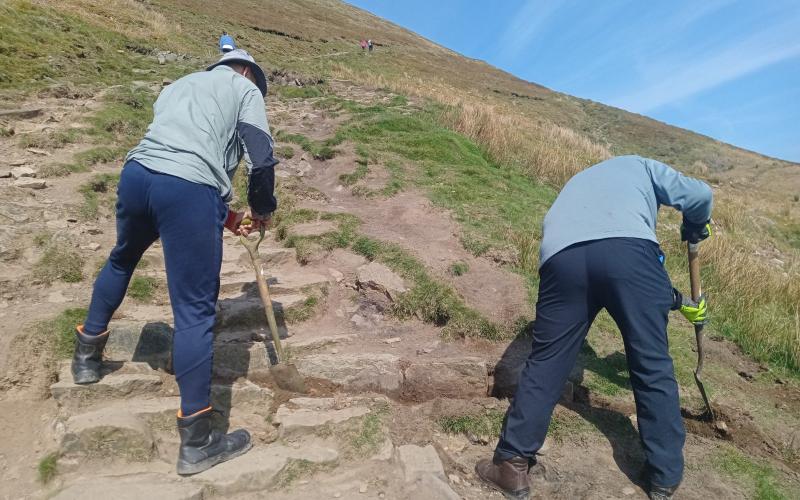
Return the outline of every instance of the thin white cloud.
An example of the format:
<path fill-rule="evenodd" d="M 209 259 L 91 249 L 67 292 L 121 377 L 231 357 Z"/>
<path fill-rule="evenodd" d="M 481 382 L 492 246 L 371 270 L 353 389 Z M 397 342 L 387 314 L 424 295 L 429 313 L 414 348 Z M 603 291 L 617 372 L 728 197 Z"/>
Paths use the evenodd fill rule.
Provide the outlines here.
<path fill-rule="evenodd" d="M 679 101 L 737 79 L 772 65 L 795 58 L 800 56 L 800 40 L 796 30 L 799 20 L 795 18 L 778 26 L 772 26 L 729 46 L 707 51 L 705 54 L 684 54 L 685 61 L 674 60 L 671 64 L 658 65 L 659 69 L 650 75 L 643 88 L 630 94 L 611 99 L 611 104 L 636 112 L 647 113 L 669 104 Z"/>
<path fill-rule="evenodd" d="M 511 61 L 524 51 L 528 49 L 531 43 L 546 25 L 553 13 L 558 10 L 561 4 L 554 0 L 527 0 L 517 11 L 506 28 L 498 37 L 496 47 L 500 55 L 499 60 L 506 62 Z"/>

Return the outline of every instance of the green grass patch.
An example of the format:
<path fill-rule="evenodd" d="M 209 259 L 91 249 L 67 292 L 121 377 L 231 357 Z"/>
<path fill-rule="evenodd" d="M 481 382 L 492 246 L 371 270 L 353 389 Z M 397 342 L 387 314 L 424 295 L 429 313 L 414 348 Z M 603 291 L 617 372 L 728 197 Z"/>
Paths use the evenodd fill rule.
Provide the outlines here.
<path fill-rule="evenodd" d="M 309 153 L 317 160 L 327 160 L 332 158 L 338 153 L 333 147 L 341 143 L 341 140 L 336 137 L 323 141 L 315 141 L 301 134 L 289 133 L 282 130 L 278 130 L 275 135 L 276 139 L 281 141 L 290 142 L 299 145 L 305 151 Z"/>
<path fill-rule="evenodd" d="M 354 171 L 350 173 L 340 175 L 339 179 L 342 184 L 346 186 L 351 186 L 353 185 L 366 176 L 369 170 L 366 160 L 360 159 L 356 161 L 356 167 Z"/>
<path fill-rule="evenodd" d="M 47 131 L 22 135 L 19 139 L 19 145 L 23 148 L 58 149 L 75 142 L 79 139 L 84 131 L 77 129 L 68 129 L 53 132 Z"/>
<path fill-rule="evenodd" d="M 37 468 L 38 479 L 40 483 L 47 484 L 55 478 L 58 473 L 58 462 L 59 454 L 56 452 L 52 452 L 43 457 L 38 463 Z"/>
<path fill-rule="evenodd" d="M 463 262 L 459 261 L 458 262 L 454 262 L 450 265 L 448 269 L 449 273 L 453 276 L 461 276 L 465 274 L 469 271 L 469 265 Z"/>
<path fill-rule="evenodd" d="M 280 146 L 275 149 L 276 154 L 282 158 L 289 159 L 293 158 L 294 154 L 294 148 L 285 144 L 284 146 Z"/>
<path fill-rule="evenodd" d="M 75 283 L 80 282 L 84 279 L 83 272 L 85 261 L 82 255 L 76 250 L 68 239 L 51 237 L 47 242 L 43 244 L 44 251 L 42 255 L 33 267 L 33 276 L 37 281 L 49 284 L 55 281 L 61 281 L 69 283 Z"/>
<path fill-rule="evenodd" d="M 758 462 L 743 455 L 738 449 L 731 447 L 725 447 L 717 452 L 711 461 L 714 467 L 750 489 L 752 496 L 755 500 L 786 500 L 800 496 L 800 490 L 789 486 L 779 478 L 775 470 L 766 463 Z"/>
<path fill-rule="evenodd" d="M 314 314 L 320 301 L 319 297 L 312 295 L 307 298 L 302 304 L 284 311 L 284 318 L 287 323 L 294 324 L 305 321 L 311 318 Z"/>
<path fill-rule="evenodd" d="M 453 288 L 432 278 L 425 269 L 423 264 L 398 245 L 375 240 L 361 235 L 353 241 L 352 249 L 368 259 L 382 262 L 406 279 L 415 284 L 410 290 L 398 297 L 392 308 L 394 314 L 401 319 L 415 316 L 424 321 L 443 327 L 443 335 L 456 338 L 460 337 L 475 336 L 495 340 L 512 337 L 512 333 L 489 321 L 474 310 L 466 306 Z"/>
<path fill-rule="evenodd" d="M 350 440 L 350 445 L 355 453 L 361 456 L 368 456 L 376 452 L 385 441 L 385 435 L 383 422 L 383 418 L 388 412 L 388 406 L 383 406 L 379 408 L 373 408 L 363 419 L 360 427 L 358 431 Z"/>
<path fill-rule="evenodd" d="M 495 410 L 488 410 L 483 413 L 472 415 L 465 415 L 444 417 L 438 420 L 438 424 L 443 431 L 450 434 L 459 434 L 479 436 L 494 438 L 500 434 L 505 416 L 505 413 Z"/>
<path fill-rule="evenodd" d="M 323 89 L 317 86 L 309 86 L 299 87 L 291 85 L 273 85 L 269 88 L 274 91 L 283 98 L 290 99 L 304 99 L 320 97 L 324 95 Z"/>
<path fill-rule="evenodd" d="M 337 137 L 363 145 L 370 150 L 417 166 L 415 175 L 405 175 L 405 181 L 425 189 L 436 204 L 451 211 L 464 229 L 462 243 L 474 255 L 483 255 L 492 249 L 505 250 L 509 245 L 509 234 L 540 235 L 542 218 L 557 194 L 553 189 L 511 168 L 492 161 L 486 151 L 467 138 L 443 127 L 437 119 L 443 108 L 430 106 L 420 111 L 388 106 L 358 106 L 351 103 L 358 108 L 358 115 L 337 132 Z M 538 264 L 535 255 L 538 245 L 527 251 L 526 265 L 522 272 L 534 275 Z"/>
<path fill-rule="evenodd" d="M 87 310 L 83 308 L 72 308 L 64 311 L 54 318 L 50 320 L 44 321 L 39 323 L 36 328 L 37 333 L 46 339 L 45 345 L 49 346 L 52 351 L 57 358 L 68 358 L 73 355 L 75 342 L 75 331 L 76 325 L 82 324 L 86 318 Z"/>
<path fill-rule="evenodd" d="M 128 296 L 136 300 L 144 302 L 152 300 L 159 286 L 158 280 L 156 278 L 149 276 L 134 276 L 131 280 L 127 292 Z"/>
<path fill-rule="evenodd" d="M 96 219 L 100 214 L 100 209 L 103 204 L 107 210 L 112 211 L 115 198 L 115 190 L 120 178 L 119 174 L 96 174 L 87 182 L 80 186 L 79 191 L 82 194 L 84 201 L 80 209 L 81 216 L 86 219 Z"/>

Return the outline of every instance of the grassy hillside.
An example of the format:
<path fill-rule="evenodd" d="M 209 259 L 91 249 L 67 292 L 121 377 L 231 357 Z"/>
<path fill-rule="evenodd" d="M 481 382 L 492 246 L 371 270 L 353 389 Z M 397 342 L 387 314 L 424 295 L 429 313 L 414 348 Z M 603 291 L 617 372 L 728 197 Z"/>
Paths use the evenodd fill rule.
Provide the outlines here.
<path fill-rule="evenodd" d="M 713 330 L 734 340 L 755 358 L 795 372 L 800 368 L 800 297 L 797 222 L 800 218 L 800 166 L 772 159 L 634 114 L 559 93 L 508 75 L 479 61 L 468 59 L 360 10 L 334 0 L 230 0 L 222 12 L 215 3 L 186 0 L 94 0 L 28 1 L 14 0 L 0 5 L 0 87 L 4 107 L 13 107 L 18 99 L 77 94 L 89 95 L 139 79 L 172 78 L 215 59 L 218 33 L 226 29 L 268 69 L 324 82 L 303 92 L 297 97 L 328 96 L 327 79 L 347 79 L 363 86 L 388 89 L 417 101 L 416 105 L 357 110 L 357 121 L 343 125 L 336 136 L 397 162 L 398 181 L 423 189 L 435 203 L 452 211 L 464 229 L 463 246 L 476 254 L 512 251 L 510 265 L 535 285 L 537 235 L 542 215 L 560 186 L 573 173 L 612 154 L 637 153 L 665 161 L 715 184 L 717 236 L 703 248 L 704 278 L 714 309 Z M 95 129 L 96 140 L 123 144 L 136 139 L 142 128 L 142 99 L 127 99 L 114 92 L 110 98 L 117 107 L 113 118 Z M 688 282 L 682 248 L 677 237 L 678 216 L 666 214 L 659 234 L 670 255 L 670 271 L 677 285 L 685 289 Z M 178 64 L 159 65 L 153 54 L 162 49 L 189 56 Z M 366 36 L 379 42 L 374 54 L 363 55 L 356 42 Z M 305 142 L 309 148 L 327 156 L 326 145 Z M 424 175 L 400 175 L 407 164 Z M 127 110 L 137 117 L 133 126 L 124 119 Z M 353 106 L 330 98 L 329 106 Z M 290 97 L 295 90 L 277 89 Z M 19 65 L 20 54 L 30 63 Z"/>

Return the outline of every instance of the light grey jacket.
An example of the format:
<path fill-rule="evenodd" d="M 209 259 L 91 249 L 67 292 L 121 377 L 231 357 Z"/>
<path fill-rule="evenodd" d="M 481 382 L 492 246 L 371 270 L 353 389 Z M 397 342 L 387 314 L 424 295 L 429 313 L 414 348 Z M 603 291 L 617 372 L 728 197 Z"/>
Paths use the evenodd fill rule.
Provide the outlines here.
<path fill-rule="evenodd" d="M 662 205 L 671 206 L 682 212 L 685 219 L 692 223 L 700 224 L 709 220 L 712 208 L 712 190 L 706 183 L 683 175 L 666 164 L 650 159 L 631 155 L 612 158 L 591 167 L 577 174 L 568 181 L 545 216 L 540 253 L 540 267 L 551 257 L 563 249 L 576 243 L 607 238 L 628 237 L 645 239 L 657 242 L 655 230 L 658 209 Z"/>
<path fill-rule="evenodd" d="M 263 96 L 255 84 L 227 66 L 218 66 L 212 70 L 194 73 L 181 78 L 165 88 L 154 103 L 154 118 L 141 142 L 128 153 L 126 160 L 135 160 L 152 170 L 217 188 L 225 201 L 230 201 L 232 193 L 231 180 L 241 159 L 245 155 L 249 174 L 248 203 L 256 213 L 263 215 L 273 212 L 277 205 L 274 196 L 274 165 L 278 163 L 273 156 L 273 140 L 269 131 Z"/>

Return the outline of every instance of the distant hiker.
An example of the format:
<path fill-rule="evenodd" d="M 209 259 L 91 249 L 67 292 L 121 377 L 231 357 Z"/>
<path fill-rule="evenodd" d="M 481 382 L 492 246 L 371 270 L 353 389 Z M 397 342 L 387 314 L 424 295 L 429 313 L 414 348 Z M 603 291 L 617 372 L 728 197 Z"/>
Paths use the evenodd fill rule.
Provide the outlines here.
<path fill-rule="evenodd" d="M 219 47 L 220 51 L 224 54 L 236 49 L 236 46 L 233 37 L 227 34 L 227 32 L 223 32 L 220 38 L 219 43 Z"/>
<path fill-rule="evenodd" d="M 372 52 L 373 50 L 373 42 L 370 38 L 367 43 L 369 52 Z"/>
<path fill-rule="evenodd" d="M 604 161 L 577 174 L 565 185 L 545 217 L 540 252 L 540 284 L 533 333 L 533 348 L 520 376 L 519 383 L 492 459 L 481 460 L 475 467 L 478 477 L 511 498 L 529 498 L 528 471 L 545 439 L 552 412 L 597 312 L 605 308 L 621 330 L 637 411 L 637 422 L 645 456 L 650 499 L 670 500 L 682 480 L 684 461 L 682 451 L 685 435 L 672 359 L 668 350 L 667 327 L 669 311 L 679 309 L 691 323 L 705 323 L 706 299 L 701 297 L 699 304 L 683 298 L 671 285 L 655 233 L 658 206 L 671 206 L 682 212 L 681 238 L 694 244 L 710 236 L 712 191 L 704 182 L 684 176 L 664 163 L 636 156 L 621 156 Z"/>
<path fill-rule="evenodd" d="M 361 39 L 360 44 L 360 48 L 361 46 L 362 51 L 366 51 L 367 47 L 367 42 L 365 39 Z"/>
<path fill-rule="evenodd" d="M 273 140 L 269 131 L 264 100 L 268 88 L 264 73 L 247 52 L 235 48 L 205 70 L 182 77 L 164 89 L 153 106 L 154 117 L 142 141 L 128 153 L 119 181 L 116 211 L 117 242 L 96 280 L 85 324 L 77 326 L 77 343 L 72 364 L 72 373 L 76 384 L 90 384 L 100 380 L 103 349 L 109 337 L 108 323 L 123 299 L 132 275 L 143 253 L 160 237 L 163 247 L 170 300 L 174 317 L 173 365 L 182 403 L 176 420 L 181 442 L 177 465 L 178 474 L 195 474 L 246 452 L 251 446 L 249 433 L 241 429 L 225 435 L 211 428 L 210 388 L 212 371 L 213 328 L 220 281 L 223 227 L 242 235 L 269 225 L 271 213 L 275 210 Z M 231 180 L 243 155 L 246 159 L 249 179 L 247 197 L 249 208 L 243 213 L 232 212 L 227 206 L 232 194 Z M 252 221 L 246 225 L 240 224 L 245 216 Z"/>

